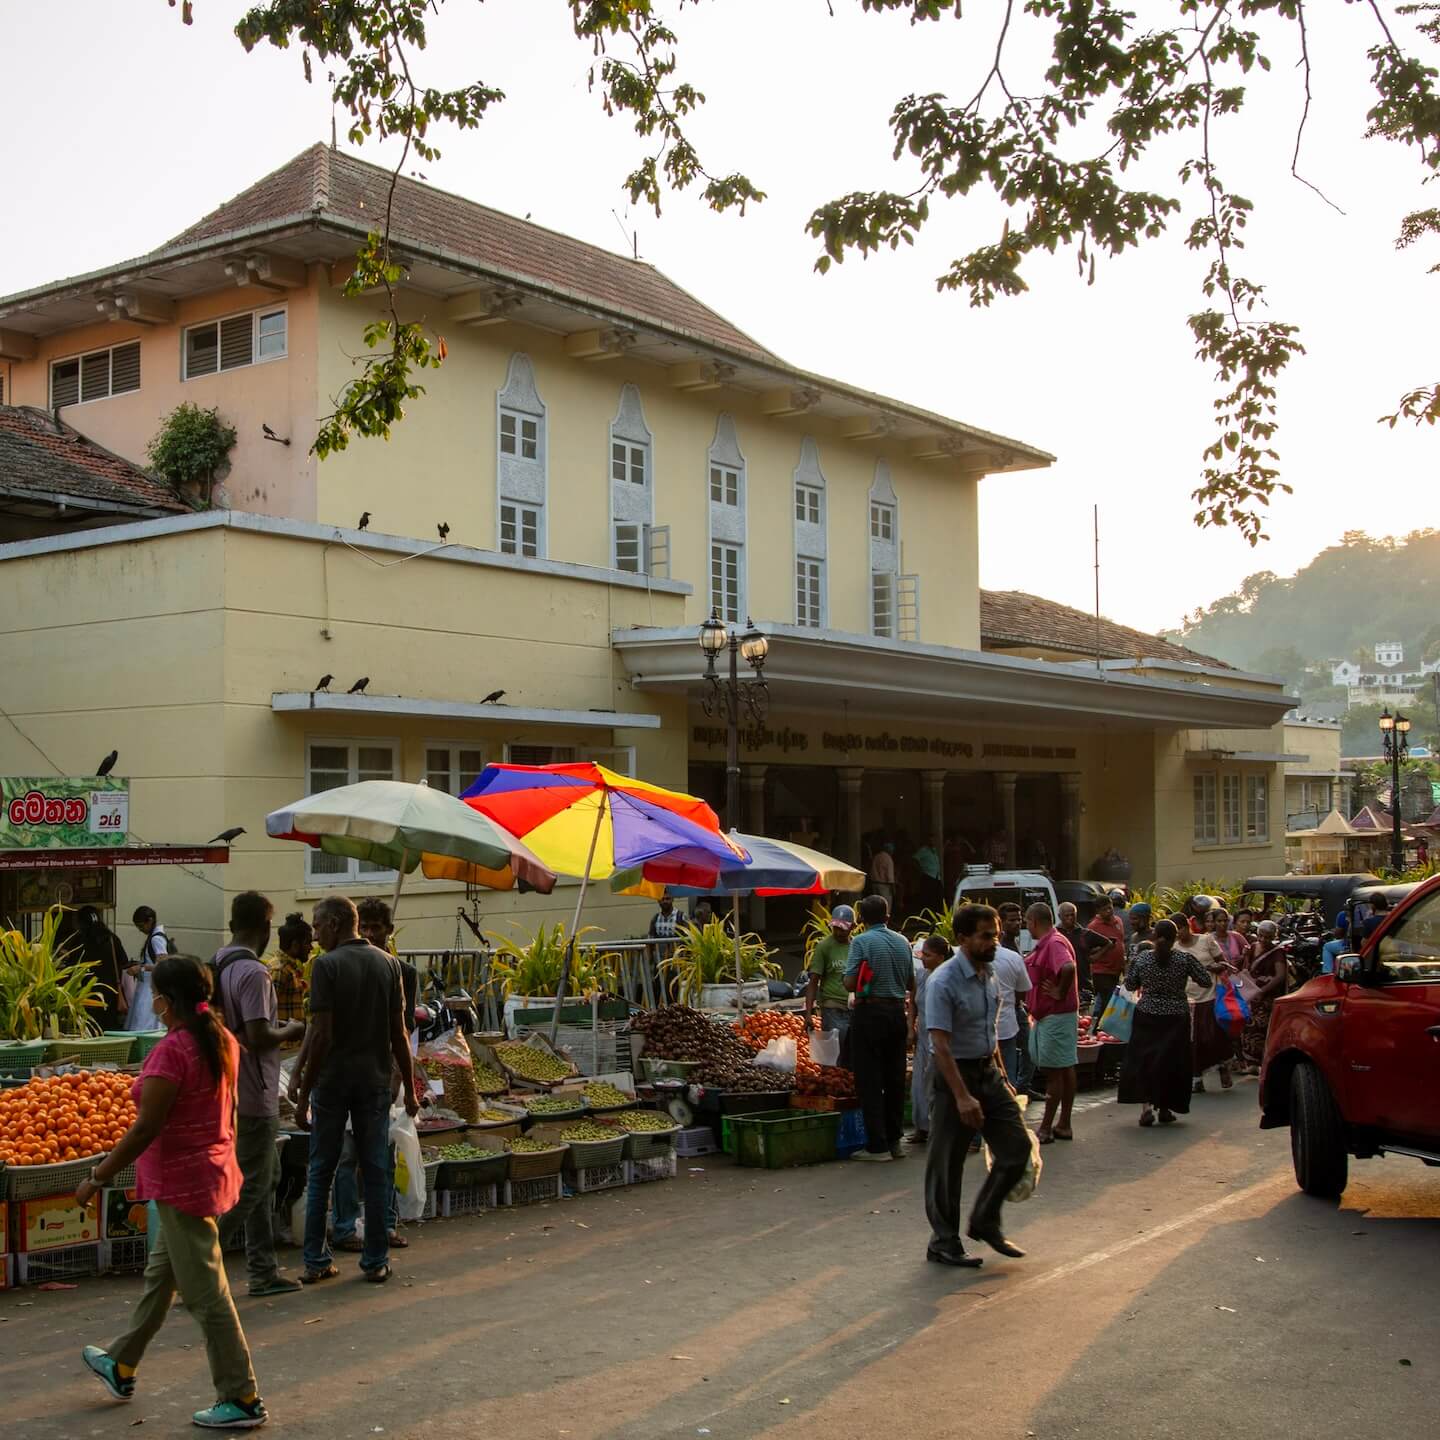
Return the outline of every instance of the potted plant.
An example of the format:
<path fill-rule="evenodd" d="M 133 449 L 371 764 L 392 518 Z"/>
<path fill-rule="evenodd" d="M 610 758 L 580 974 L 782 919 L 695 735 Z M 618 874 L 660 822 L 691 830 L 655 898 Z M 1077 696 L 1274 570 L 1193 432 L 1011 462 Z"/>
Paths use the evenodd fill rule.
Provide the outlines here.
<path fill-rule="evenodd" d="M 500 984 L 507 1017 L 517 1009 L 554 1007 L 563 962 L 569 939 L 562 921 L 552 927 L 541 924 L 530 941 L 523 943 L 494 935 L 490 936 L 494 949 L 490 974 Z M 600 927 L 586 925 L 576 932 L 576 944 L 567 986 L 567 997 L 585 998 L 616 986 L 619 957 L 610 952 L 601 952 L 593 945 L 579 945 L 580 937 Z"/>
<path fill-rule="evenodd" d="M 0 931 L 0 1038 L 29 1041 L 65 1036 L 86 1037 L 99 1035 L 99 1028 L 88 1012 L 105 1008 L 92 965 L 58 937 L 63 907 L 55 905 L 47 912 L 39 937 L 32 942 L 17 930 Z"/>
<path fill-rule="evenodd" d="M 717 918 L 700 927 L 690 923 L 679 928 L 682 938 L 671 954 L 659 962 L 658 968 L 664 977 L 675 979 L 682 1002 L 707 1008 L 738 1008 L 740 999 L 735 981 L 736 967 L 736 940 Z M 781 967 L 769 958 L 771 953 L 757 935 L 746 933 L 739 938 L 739 968 L 747 1007 L 769 1002 L 768 980 L 781 977 Z"/>

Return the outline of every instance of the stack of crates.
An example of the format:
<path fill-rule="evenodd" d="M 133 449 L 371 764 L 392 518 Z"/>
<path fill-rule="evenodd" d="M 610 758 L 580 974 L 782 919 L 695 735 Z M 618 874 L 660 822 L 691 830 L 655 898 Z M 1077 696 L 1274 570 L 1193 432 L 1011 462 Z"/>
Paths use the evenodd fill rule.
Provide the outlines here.
<path fill-rule="evenodd" d="M 14 1257 L 14 1279 L 18 1286 L 99 1275 L 108 1264 L 102 1240 L 98 1196 L 82 1207 L 76 1203 L 73 1185 L 63 1193 L 35 1193 L 53 1187 L 32 1175 L 7 1171 L 10 1192 L 8 1225 Z M 33 1170 L 50 1170 L 62 1167 L 26 1167 Z"/>
<path fill-rule="evenodd" d="M 136 1198 L 134 1186 L 127 1188 L 114 1187 L 103 1190 L 100 1197 L 101 1231 L 106 1250 L 106 1269 L 122 1273 L 137 1273 L 144 1270 L 148 1254 L 149 1206 Z"/>

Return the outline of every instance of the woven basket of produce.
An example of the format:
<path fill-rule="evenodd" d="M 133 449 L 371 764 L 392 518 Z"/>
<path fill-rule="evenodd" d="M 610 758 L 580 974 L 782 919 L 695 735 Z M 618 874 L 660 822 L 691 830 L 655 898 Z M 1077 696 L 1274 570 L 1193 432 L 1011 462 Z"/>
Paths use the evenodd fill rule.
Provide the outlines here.
<path fill-rule="evenodd" d="M 21 1075 L 27 1076 L 32 1068 L 42 1063 L 48 1044 L 45 1040 L 30 1041 L 10 1041 L 0 1042 L 0 1075 L 16 1076 Z"/>
<path fill-rule="evenodd" d="M 564 1143 L 568 1148 L 566 1164 L 569 1169 L 588 1169 L 619 1164 L 624 1158 L 629 1135 L 614 1122 L 595 1118 L 586 1118 L 569 1122 L 557 1127 L 545 1126 L 539 1138 L 554 1138 Z"/>
<path fill-rule="evenodd" d="M 649 1109 L 634 1109 L 615 1115 L 613 1123 L 627 1130 L 628 1138 L 624 1158 L 635 1160 L 645 1160 L 664 1157 L 673 1151 L 680 1128 L 668 1114 Z"/>
<path fill-rule="evenodd" d="M 632 1107 L 638 1103 L 633 1095 L 606 1081 L 590 1080 L 583 1085 L 582 1092 L 590 1110 L 596 1112 L 610 1112 L 623 1110 Z"/>
<path fill-rule="evenodd" d="M 506 1141 L 506 1147 L 510 1157 L 509 1179 L 513 1182 L 537 1179 L 556 1174 L 562 1169 L 567 1153 L 566 1143 L 530 1137 Z"/>
<path fill-rule="evenodd" d="M 504 1072 L 515 1082 L 525 1086 L 540 1087 L 550 1086 L 574 1078 L 578 1073 L 574 1064 L 554 1051 L 542 1037 L 534 1034 L 524 1041 L 509 1041 L 490 1047 L 490 1051 Z"/>
<path fill-rule="evenodd" d="M 46 1060 L 57 1062 L 70 1062 L 79 1064 L 108 1062 L 119 1065 L 129 1062 L 136 1037 L 134 1033 L 107 1036 L 61 1037 L 47 1043 Z"/>
<path fill-rule="evenodd" d="M 583 1094 L 575 1091 L 566 1091 L 558 1093 L 533 1094 L 520 1098 L 519 1102 L 531 1120 L 542 1120 L 547 1123 L 580 1118 L 586 1113 L 586 1102 Z"/>
<path fill-rule="evenodd" d="M 481 1186 L 503 1183 L 508 1177 L 510 1155 L 498 1143 L 488 1148 L 463 1142 L 443 1145 L 437 1148 L 428 1147 L 422 1152 L 426 1160 L 437 1159 L 441 1162 L 435 1185 L 439 1190 L 466 1190 Z"/>

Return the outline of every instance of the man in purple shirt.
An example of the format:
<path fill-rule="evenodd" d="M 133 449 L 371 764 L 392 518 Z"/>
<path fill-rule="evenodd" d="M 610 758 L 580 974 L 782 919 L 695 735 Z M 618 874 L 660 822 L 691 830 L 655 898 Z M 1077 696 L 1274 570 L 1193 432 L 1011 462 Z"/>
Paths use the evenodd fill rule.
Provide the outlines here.
<path fill-rule="evenodd" d="M 212 962 L 216 979 L 215 994 L 227 1024 L 241 1044 L 237 1076 L 238 1118 L 236 1129 L 236 1158 L 244 1179 L 237 1205 L 222 1219 L 222 1243 L 233 1240 L 239 1228 L 244 1227 L 250 1296 L 270 1296 L 300 1291 L 300 1282 L 281 1277 L 275 1250 L 273 1219 L 279 1125 L 280 1046 L 303 1037 L 304 1021 L 277 1024 L 277 1002 L 270 970 L 260 958 L 269 946 L 273 914 L 270 900 L 253 891 L 238 894 L 232 902 L 230 918 L 231 943 L 217 952 Z"/>

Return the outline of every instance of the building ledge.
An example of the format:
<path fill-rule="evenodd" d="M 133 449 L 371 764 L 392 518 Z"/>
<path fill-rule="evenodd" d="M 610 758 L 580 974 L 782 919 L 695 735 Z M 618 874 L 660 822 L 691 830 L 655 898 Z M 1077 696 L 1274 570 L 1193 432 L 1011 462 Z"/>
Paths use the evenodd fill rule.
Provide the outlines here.
<path fill-rule="evenodd" d="M 1250 751 L 1213 748 L 1209 749 L 1193 749 L 1185 751 L 1185 760 L 1190 761 L 1236 762 L 1277 764 L 1308 763 L 1311 757 L 1307 754 L 1260 751 Z"/>
<path fill-rule="evenodd" d="M 651 713 L 530 707 L 414 697 L 301 691 L 272 693 L 271 708 L 274 713 L 316 713 L 419 718 L 449 721 L 488 721 L 512 724 L 561 726 L 573 728 L 635 729 L 657 730 L 662 727 L 662 717 Z"/>

